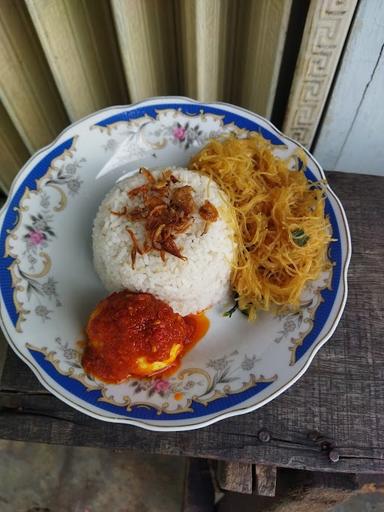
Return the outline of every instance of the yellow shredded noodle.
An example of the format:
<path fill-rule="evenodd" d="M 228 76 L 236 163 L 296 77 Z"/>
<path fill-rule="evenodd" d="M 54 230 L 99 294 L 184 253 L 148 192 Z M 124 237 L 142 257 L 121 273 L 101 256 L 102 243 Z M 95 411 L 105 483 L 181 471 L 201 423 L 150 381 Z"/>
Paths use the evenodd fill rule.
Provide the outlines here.
<path fill-rule="evenodd" d="M 232 285 L 237 294 L 240 309 L 247 310 L 250 320 L 255 319 L 257 310 L 271 310 L 299 306 L 301 294 L 306 283 L 317 278 L 329 265 L 327 257 L 327 247 L 331 237 L 330 223 L 324 214 L 324 195 L 322 183 L 309 183 L 302 170 L 289 169 L 289 161 L 278 158 L 272 152 L 273 146 L 259 134 L 254 134 L 246 139 L 229 138 L 224 140 L 212 140 L 191 161 L 189 167 L 211 177 L 225 192 L 235 212 L 235 241 L 237 245 L 237 257 L 232 274 Z"/>

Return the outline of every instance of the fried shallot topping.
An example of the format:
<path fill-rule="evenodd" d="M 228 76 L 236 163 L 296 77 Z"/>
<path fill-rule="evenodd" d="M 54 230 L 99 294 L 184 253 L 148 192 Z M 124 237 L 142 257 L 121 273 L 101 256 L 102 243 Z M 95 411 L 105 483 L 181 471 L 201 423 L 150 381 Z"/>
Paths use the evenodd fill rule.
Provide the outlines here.
<path fill-rule="evenodd" d="M 199 212 L 200 216 L 207 222 L 205 222 L 203 231 L 201 234 L 201 236 L 205 235 L 208 231 L 210 223 L 216 221 L 218 217 L 218 212 L 215 206 L 207 200 L 203 203 L 203 205 L 199 208 Z"/>
<path fill-rule="evenodd" d="M 159 251 L 161 258 L 165 262 L 165 252 L 181 259 L 186 260 L 176 242 L 176 237 L 187 230 L 191 225 L 193 221 L 192 215 L 197 208 L 193 198 L 193 189 L 190 185 L 180 186 L 175 186 L 179 181 L 170 170 L 164 171 L 159 179 L 155 179 L 148 169 L 141 168 L 140 173 L 146 178 L 146 183 L 129 191 L 127 195 L 131 198 L 141 198 L 142 204 L 130 210 L 125 206 L 120 212 L 110 211 L 115 215 L 127 217 L 131 221 L 142 221 L 145 227 L 146 239 L 142 248 L 133 232 L 127 225 L 126 230 L 130 236 L 132 243 L 131 257 L 133 269 L 135 265 L 137 253 L 141 255 L 152 250 Z M 200 216 L 205 222 L 203 234 L 207 232 L 209 223 L 214 222 L 218 219 L 218 211 L 212 203 L 205 201 L 198 211 Z"/>
<path fill-rule="evenodd" d="M 209 222 L 215 222 L 218 218 L 218 211 L 214 205 L 207 200 L 203 203 L 203 204 L 199 209 L 199 213 L 201 217 L 205 220 Z"/>
<path fill-rule="evenodd" d="M 195 205 L 192 194 L 193 188 L 188 185 L 178 188 L 174 189 L 171 199 L 171 205 L 175 207 L 180 209 L 187 216 L 194 212 L 195 208 Z"/>

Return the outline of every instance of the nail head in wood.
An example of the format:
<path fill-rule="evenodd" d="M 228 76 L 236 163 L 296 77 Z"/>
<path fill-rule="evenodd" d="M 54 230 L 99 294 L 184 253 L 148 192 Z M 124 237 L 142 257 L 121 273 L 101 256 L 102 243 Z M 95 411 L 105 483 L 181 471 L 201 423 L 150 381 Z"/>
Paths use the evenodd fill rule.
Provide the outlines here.
<path fill-rule="evenodd" d="M 270 432 L 266 429 L 261 429 L 258 434 L 258 439 L 263 443 L 267 443 L 271 440 L 271 436 Z"/>
<path fill-rule="evenodd" d="M 329 452 L 328 456 L 330 461 L 334 463 L 338 462 L 340 458 L 340 456 L 338 450 L 334 449 L 333 449 Z"/>

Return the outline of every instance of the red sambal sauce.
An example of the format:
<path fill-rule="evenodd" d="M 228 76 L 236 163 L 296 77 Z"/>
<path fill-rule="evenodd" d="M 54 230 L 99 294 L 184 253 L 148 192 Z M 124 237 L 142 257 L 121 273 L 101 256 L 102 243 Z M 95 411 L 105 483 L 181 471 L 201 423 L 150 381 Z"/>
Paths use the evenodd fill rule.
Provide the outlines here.
<path fill-rule="evenodd" d="M 119 383 L 131 376 L 146 377 L 161 373 L 177 365 L 180 358 L 187 351 L 204 335 L 208 327 L 208 319 L 203 315 L 191 315 L 183 317 L 173 311 L 171 307 L 147 293 L 135 293 L 128 291 L 123 291 L 112 294 L 98 304 L 89 319 L 86 331 L 88 340 L 82 360 L 83 367 L 87 373 L 92 375 L 107 383 Z"/>
<path fill-rule="evenodd" d="M 197 314 L 191 314 L 183 318 L 188 325 L 190 329 L 190 337 L 186 341 L 180 354 L 177 359 L 172 366 L 166 369 L 161 372 L 163 376 L 168 377 L 172 375 L 177 371 L 181 364 L 181 360 L 196 344 L 196 343 L 202 339 L 208 330 L 210 322 L 206 315 L 202 312 Z"/>

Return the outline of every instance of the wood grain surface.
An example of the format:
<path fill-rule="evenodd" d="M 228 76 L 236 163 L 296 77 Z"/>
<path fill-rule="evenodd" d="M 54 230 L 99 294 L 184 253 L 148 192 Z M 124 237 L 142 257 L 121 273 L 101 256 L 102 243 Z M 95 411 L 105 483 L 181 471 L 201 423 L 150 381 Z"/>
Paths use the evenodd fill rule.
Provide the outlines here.
<path fill-rule="evenodd" d="M 284 394 L 255 412 L 221 421 L 209 427 L 189 432 L 161 433 L 147 431 L 127 425 L 111 424 L 93 419 L 72 409 L 45 391 L 29 369 L 9 349 L 0 385 L 0 438 L 73 445 L 82 445 L 137 450 L 147 452 L 202 457 L 313 470 L 372 473 L 384 471 L 384 343 L 383 339 L 384 311 L 384 223 L 382 217 L 384 202 L 384 178 L 340 173 L 328 173 L 329 181 L 345 207 L 352 235 L 353 253 L 349 275 L 349 296 L 345 312 L 334 335 L 317 354 L 305 375 Z M 337 462 L 331 462 L 326 451 L 322 451 L 321 444 L 311 439 L 307 433 L 315 430 L 333 442 Z M 266 429 L 271 437 L 259 435 L 261 429 Z"/>
<path fill-rule="evenodd" d="M 277 473 L 276 466 L 272 466 L 260 464 L 255 464 L 256 487 L 255 490 L 256 493 L 261 496 L 265 496 L 274 497 L 276 490 L 276 481 Z"/>
<path fill-rule="evenodd" d="M 252 494 L 253 490 L 253 469 L 252 464 L 235 461 L 224 461 L 220 460 L 217 465 L 216 472 L 216 476 L 220 489 L 224 491 L 229 491 L 247 494 Z"/>

